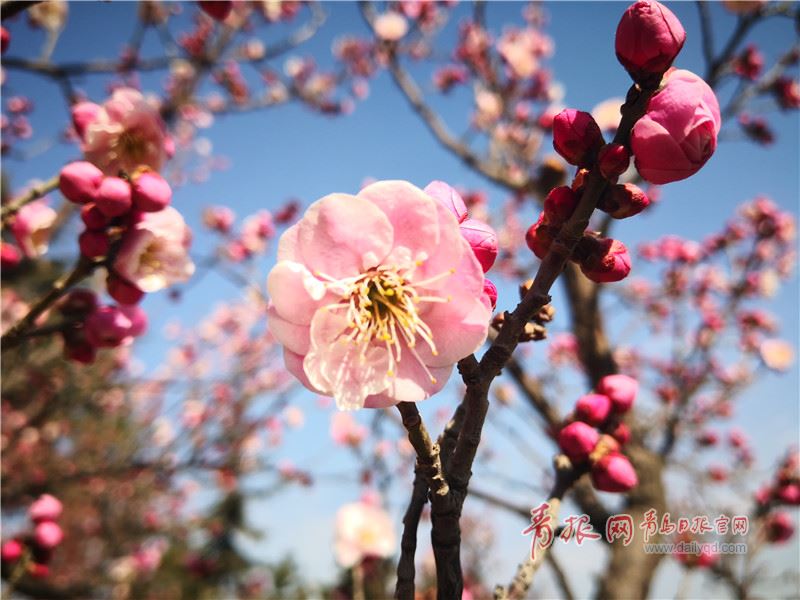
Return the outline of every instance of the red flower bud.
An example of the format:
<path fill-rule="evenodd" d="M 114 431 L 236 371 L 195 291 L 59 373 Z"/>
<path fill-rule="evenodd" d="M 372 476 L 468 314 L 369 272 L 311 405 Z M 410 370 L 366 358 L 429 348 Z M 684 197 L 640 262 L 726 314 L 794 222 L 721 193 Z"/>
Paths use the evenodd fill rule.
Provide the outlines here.
<path fill-rule="evenodd" d="M 626 147 L 620 144 L 610 143 L 601 148 L 598 155 L 598 166 L 603 176 L 607 179 L 614 179 L 623 173 L 628 169 L 630 162 L 630 154 Z"/>
<path fill-rule="evenodd" d="M 63 195 L 71 202 L 82 204 L 97 200 L 99 189 L 103 180 L 103 172 L 92 163 L 85 161 L 75 161 L 62 168 L 59 179 L 59 187 Z"/>
<path fill-rule="evenodd" d="M 650 204 L 650 200 L 644 191 L 636 185 L 629 183 L 622 185 L 615 185 L 608 187 L 598 203 L 598 208 L 607 213 L 612 217 L 617 219 L 621 219 L 636 215 L 644 210 Z"/>
<path fill-rule="evenodd" d="M 608 238 L 596 238 L 586 235 L 579 244 L 581 270 L 586 277 L 597 283 L 617 282 L 623 279 L 629 274 L 631 267 L 630 257 L 627 249 L 622 242 Z"/>
<path fill-rule="evenodd" d="M 496 286 L 489 279 L 485 278 L 484 281 L 483 293 L 483 297 L 489 304 L 489 305 L 493 311 L 496 307 L 498 294 Z"/>
<path fill-rule="evenodd" d="M 94 203 L 85 204 L 81 209 L 81 218 L 87 229 L 94 230 L 102 230 L 106 228 L 110 221 L 110 219 L 100 211 Z"/>
<path fill-rule="evenodd" d="M 795 506 L 800 504 L 800 485 L 796 484 L 788 484 L 779 488 L 776 493 L 776 496 L 782 503 Z"/>
<path fill-rule="evenodd" d="M 557 233 L 557 229 L 547 224 L 545 219 L 546 217 L 545 213 L 541 213 L 537 222 L 528 229 L 525 238 L 528 246 L 539 259 L 544 259 Z"/>
<path fill-rule="evenodd" d="M 126 344 L 131 338 L 132 321 L 118 306 L 101 306 L 85 319 L 85 331 L 88 342 L 96 347 L 115 347 Z"/>
<path fill-rule="evenodd" d="M 105 177 L 100 185 L 96 205 L 101 212 L 108 217 L 115 217 L 120 216 L 128 212 L 132 206 L 131 187 L 129 183 L 123 179 L 116 177 Z"/>
<path fill-rule="evenodd" d="M 572 215 L 578 203 L 579 197 L 569 186 L 560 186 L 551 190 L 546 197 L 543 205 L 545 218 L 549 225 L 560 225 L 567 221 Z"/>
<path fill-rule="evenodd" d="M 21 261 L 22 256 L 18 248 L 10 243 L 2 242 L 0 245 L 0 268 L 3 270 L 12 269 L 18 266 Z"/>
<path fill-rule="evenodd" d="M 212 18 L 218 21 L 224 21 L 232 11 L 233 3 L 231 0 L 199 0 L 198 3 L 201 9 Z"/>
<path fill-rule="evenodd" d="M 498 242 L 496 234 L 491 226 L 481 221 L 474 219 L 467 219 L 460 226 L 461 234 L 469 243 L 484 272 L 487 272 L 492 266 L 496 259 L 498 251 Z"/>
<path fill-rule="evenodd" d="M 667 7 L 656 1 L 640 0 L 631 5 L 622 16 L 616 32 L 615 47 L 617 58 L 635 81 L 653 86 L 657 85 L 662 75 L 670 66 L 682 48 L 686 38 L 686 33 L 680 21 Z"/>
<path fill-rule="evenodd" d="M 601 491 L 621 493 L 626 492 L 634 487 L 638 484 L 638 479 L 635 471 L 629 460 L 623 454 L 613 452 L 603 456 L 592 466 L 591 475 L 593 484 L 596 489 Z"/>
<path fill-rule="evenodd" d="M 98 258 L 107 255 L 110 247 L 109 239 L 105 233 L 101 231 L 86 230 L 78 237 L 80 251 L 82 255 L 88 258 Z"/>
<path fill-rule="evenodd" d="M 161 210 L 170 204 L 172 197 L 172 191 L 167 181 L 160 174 L 153 172 L 146 172 L 136 177 L 132 185 L 132 200 L 136 209 L 145 212 L 156 212 Z"/>
<path fill-rule="evenodd" d="M 106 282 L 108 294 L 121 305 L 130 305 L 137 304 L 143 297 L 145 293 L 133 284 L 119 277 L 109 275 Z"/>
<path fill-rule="evenodd" d="M 619 414 L 629 411 L 633 404 L 638 390 L 639 384 L 635 379 L 626 375 L 619 374 L 604 376 L 597 385 L 597 392 L 606 396 L 610 399 L 613 411 Z"/>
<path fill-rule="evenodd" d="M 555 149 L 568 163 L 582 167 L 589 166 L 593 163 L 600 148 L 603 144 L 602 132 L 591 114 L 573 109 L 565 109 L 554 118 L 553 127 L 553 143 Z"/>
<path fill-rule="evenodd" d="M 575 408 L 575 414 L 576 418 L 592 425 L 599 426 L 607 419 L 611 411 L 611 401 L 607 396 L 600 394 L 586 394 L 577 401 Z"/>
<path fill-rule="evenodd" d="M 558 434 L 558 443 L 560 448 L 570 459 L 576 465 L 586 462 L 590 454 L 594 449 L 600 437 L 596 429 L 585 423 L 580 421 L 576 421 L 564 427 Z"/>
<path fill-rule="evenodd" d="M 772 543 L 781 543 L 790 539 L 794 532 L 794 524 L 788 513 L 781 511 L 770 514 L 765 520 L 764 527 L 768 541 Z"/>
<path fill-rule="evenodd" d="M 23 545 L 18 541 L 13 539 L 4 542 L 0 548 L 0 559 L 5 563 L 12 563 L 17 561 L 22 556 L 23 550 Z"/>
<path fill-rule="evenodd" d="M 611 432 L 611 436 L 621 445 L 625 445 L 629 442 L 631 437 L 631 433 L 629 427 L 625 423 L 621 423 Z"/>
<path fill-rule="evenodd" d="M 5 53 L 10 43 L 11 36 L 9 31 L 4 27 L 0 27 L 0 52 Z"/>

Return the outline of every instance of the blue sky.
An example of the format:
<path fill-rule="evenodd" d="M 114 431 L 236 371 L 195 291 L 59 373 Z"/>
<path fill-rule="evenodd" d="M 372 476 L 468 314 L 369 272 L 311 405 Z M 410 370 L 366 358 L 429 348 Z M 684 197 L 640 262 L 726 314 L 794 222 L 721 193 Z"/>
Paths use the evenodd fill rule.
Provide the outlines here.
<path fill-rule="evenodd" d="M 214 173 L 204 185 L 188 185 L 176 190 L 174 203 L 196 231 L 194 248 L 199 257 L 209 253 L 212 241 L 199 225 L 202 208 L 224 202 L 242 217 L 262 208 L 275 209 L 291 196 L 307 203 L 333 191 L 356 192 L 366 177 L 408 180 L 421 187 L 435 179 L 488 191 L 491 205 L 498 208 L 508 195 L 463 166 L 459 161 L 438 146 L 384 73 L 370 83 L 370 95 L 350 116 L 327 119 L 295 104 L 252 114 L 221 117 L 203 134 L 213 142 L 214 151 L 231 159 L 231 169 Z M 671 233 L 696 240 L 719 228 L 740 203 L 762 193 L 797 215 L 800 195 L 798 113 L 770 112 L 769 120 L 779 139 L 769 150 L 737 139 L 721 143 L 714 158 L 694 177 L 662 188 L 662 200 L 654 212 L 619 223 L 614 233 L 630 247 Z M 547 5 L 556 54 L 548 63 L 566 90 L 565 104 L 585 110 L 610 97 L 624 95 L 630 80 L 613 55 L 613 32 L 626 3 L 568 2 Z M 266 543 L 258 549 L 273 558 L 290 549 L 314 577 L 329 578 L 334 568 L 327 547 L 334 509 L 357 496 L 355 486 L 322 485 L 316 494 L 294 489 L 265 506 L 254 506 L 253 515 L 269 531 Z M 746 398 L 737 417 L 755 437 L 760 474 L 778 453 L 798 437 L 798 371 L 782 376 L 767 375 Z M 52 56 L 58 62 L 116 54 L 133 27 L 134 3 L 70 3 L 70 21 Z M 177 305 L 163 293 L 150 296 L 143 303 L 151 319 L 151 333 L 137 346 L 136 357 L 151 368 L 159 364 L 169 346 L 160 336 L 164 325 L 177 319 L 186 325 L 198 322 L 217 304 L 237 296 L 238 290 L 222 278 L 211 274 Z M 353 465 L 349 457 L 326 455 L 329 413 L 313 409 L 313 398 L 301 395 L 298 401 L 310 415 L 303 433 L 288 440 L 284 452 L 299 464 L 322 463 L 322 470 L 341 471 Z M 8 70 L 4 96 L 22 92 L 34 98 L 37 108 L 31 120 L 39 134 L 51 133 L 63 124 L 67 112 L 55 84 Z M 295 54 L 315 56 L 321 65 L 329 64 L 331 43 L 344 32 L 366 32 L 354 3 L 325 3 L 329 18 L 318 35 Z M 526 551 L 527 540 L 519 536 L 519 521 L 492 510 L 489 519 L 498 527 L 497 567 L 490 567 L 490 581 L 506 579 Z M 66 161 L 78 156 L 75 147 L 60 145 L 29 161 L 4 161 L 17 186 L 32 178 L 48 179 Z M 675 65 L 703 74 L 696 5 L 682 2 L 670 5 L 688 31 L 687 42 Z M 789 21 L 774 18 L 758 28 L 753 37 L 769 63 L 796 39 Z M 770 306 L 781 319 L 784 337 L 798 343 L 798 282 L 795 276 Z M 467 89 L 432 103 L 457 132 L 463 127 L 472 103 Z M 43 37 L 19 20 L 11 24 L 12 44 L 8 56 L 36 56 Z M 506 23 L 520 23 L 521 3 L 489 3 L 488 24 L 497 31 Z M 733 25 L 733 18 L 718 5 L 711 6 L 718 47 Z M 446 392 L 426 403 L 423 410 L 430 415 L 441 406 L 454 406 L 455 395 Z M 508 466 L 522 479 L 530 465 L 500 445 L 501 457 L 508 451 Z M 78 84 L 96 100 L 102 100 L 104 79 L 93 77 Z M 500 307 L 509 308 L 516 300 L 514 283 L 500 282 Z M 590 550 L 567 555 L 590 571 L 597 558 Z M 674 590 L 673 571 L 665 569 L 659 589 Z M 442 33 L 443 47 L 452 47 L 455 27 L 453 23 Z M 257 264 L 258 281 L 264 282 L 272 256 Z M 425 91 L 432 92 L 428 70 L 415 70 Z M 145 90 L 156 90 L 162 75 L 143 77 Z M 144 56 L 159 52 L 153 36 L 144 45 Z M 407 500 L 403 492 L 390 506 L 397 515 Z M 546 456 L 548 445 L 539 438 L 531 442 Z M 590 589 L 591 579 L 583 576 L 577 591 Z M 575 380 L 569 389 L 581 394 L 581 383 Z M 456 10 L 456 23 L 467 10 L 463 5 Z M 521 496 L 520 501 L 532 505 L 538 498 Z M 64 246 L 55 249 L 61 255 L 72 251 Z M 314 539 L 311 548 L 299 540 Z M 721 100 L 731 91 L 723 87 Z M 723 131 L 736 132 L 730 123 Z M 544 354 L 537 346 L 533 357 Z M 566 326 L 557 321 L 554 330 Z"/>

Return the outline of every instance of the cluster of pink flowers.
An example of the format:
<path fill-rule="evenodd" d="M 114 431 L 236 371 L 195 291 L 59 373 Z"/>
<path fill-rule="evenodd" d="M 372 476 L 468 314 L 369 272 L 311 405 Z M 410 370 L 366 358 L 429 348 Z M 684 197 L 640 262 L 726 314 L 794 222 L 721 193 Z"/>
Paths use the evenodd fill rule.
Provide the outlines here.
<path fill-rule="evenodd" d="M 283 346 L 287 369 L 309 389 L 335 398 L 339 409 L 390 406 L 399 401 L 421 401 L 443 388 L 455 363 L 478 348 L 487 336 L 492 301 L 485 290 L 484 271 L 494 260 L 491 236 L 485 227 L 462 231 L 459 221 L 467 218 L 457 195 L 436 185 L 438 198 L 403 181 L 386 181 L 370 184 L 356 195 L 330 194 L 310 206 L 301 220 L 281 235 L 278 248 L 278 263 L 269 274 L 267 285 L 270 298 L 268 321 L 271 332 Z"/>
<path fill-rule="evenodd" d="M 773 482 L 760 488 L 755 494 L 759 514 L 764 515 L 764 527 L 768 541 L 775 543 L 784 542 L 791 538 L 794 532 L 794 524 L 790 516 L 787 512 L 775 509 L 780 506 L 800 506 L 800 453 L 795 450 L 789 452 L 778 468 Z"/>
<path fill-rule="evenodd" d="M 595 392 L 583 396 L 577 401 L 572 415 L 557 436 L 559 446 L 577 469 L 589 469 L 595 489 L 608 492 L 626 492 L 637 485 L 638 481 L 635 470 L 628 459 L 621 452 L 621 448 L 630 440 L 630 430 L 621 417 L 632 408 L 638 389 L 638 381 L 626 375 L 609 375 L 601 379 Z"/>
<path fill-rule="evenodd" d="M 239 262 L 264 253 L 267 249 L 269 241 L 275 237 L 278 226 L 285 225 L 294 220 L 298 205 L 291 201 L 274 215 L 269 210 L 262 210 L 244 219 L 238 233 L 234 234 L 232 230 L 236 219 L 235 215 L 231 209 L 225 206 L 216 206 L 205 209 L 203 213 L 203 219 L 204 225 L 224 238 L 223 255 L 232 262 Z"/>
<path fill-rule="evenodd" d="M 66 324 L 62 331 L 66 357 L 81 363 L 90 363 L 94 361 L 98 348 L 114 348 L 130 345 L 135 337 L 141 336 L 147 330 L 147 316 L 143 309 L 134 304 L 101 305 L 95 292 L 87 289 L 78 288 L 71 291 L 57 306 L 58 312 L 64 317 Z"/>
<path fill-rule="evenodd" d="M 27 573 L 34 577 L 44 578 L 50 574 L 48 565 L 53 555 L 54 550 L 61 544 L 64 538 L 64 534 L 57 522 L 63 511 L 62 503 L 56 498 L 49 494 L 44 494 L 30 505 L 28 511 L 28 516 L 33 526 L 32 530 L 4 542 L 0 548 L 0 558 L 4 566 L 13 568 L 22 560 L 22 565 Z"/>
<path fill-rule="evenodd" d="M 392 519 L 388 513 L 378 505 L 377 498 L 369 495 L 360 501 L 342 506 L 336 515 L 335 530 L 334 554 L 339 565 L 345 568 L 350 568 L 369 558 L 388 558 L 394 554 L 397 540 Z"/>

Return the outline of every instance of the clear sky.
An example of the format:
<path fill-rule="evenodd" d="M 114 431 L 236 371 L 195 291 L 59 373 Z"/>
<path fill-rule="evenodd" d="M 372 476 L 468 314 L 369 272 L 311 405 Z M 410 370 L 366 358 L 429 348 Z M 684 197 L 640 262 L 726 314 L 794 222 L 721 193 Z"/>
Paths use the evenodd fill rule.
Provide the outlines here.
<path fill-rule="evenodd" d="M 212 140 L 215 153 L 229 157 L 232 166 L 201 185 L 188 185 L 176 190 L 174 203 L 195 230 L 194 253 L 207 256 L 212 240 L 199 225 L 202 208 L 224 202 L 243 217 L 262 208 L 274 209 L 290 197 L 299 197 L 306 204 L 332 191 L 356 192 L 366 177 L 408 180 L 421 187 L 434 179 L 488 191 L 491 204 L 499 208 L 507 193 L 483 180 L 438 146 L 421 122 L 411 113 L 386 73 L 371 82 L 370 96 L 348 117 L 326 118 L 294 104 L 253 114 L 221 117 L 202 135 Z M 670 233 L 697 240 L 718 229 L 740 203 L 762 193 L 797 215 L 800 195 L 798 113 L 771 112 L 768 118 L 779 139 L 768 150 L 740 139 L 733 123 L 722 128 L 725 139 L 710 162 L 694 178 L 662 187 L 662 200 L 655 211 L 620 223 L 614 233 L 631 248 Z M 566 2 L 546 5 L 556 52 L 548 64 L 566 90 L 565 105 L 585 110 L 610 97 L 623 96 L 630 80 L 613 55 L 613 34 L 626 3 Z M 294 490 L 253 509 L 254 518 L 268 530 L 262 551 L 272 558 L 292 550 L 313 580 L 330 578 L 335 571 L 328 544 L 335 508 L 357 496 L 357 487 L 322 483 L 314 491 Z M 744 423 L 755 440 L 758 480 L 763 479 L 776 455 L 798 438 L 798 374 L 796 369 L 783 377 L 767 375 L 741 405 L 736 421 Z M 132 28 L 136 5 L 128 2 L 102 3 L 72 2 L 68 25 L 54 52 L 54 61 L 64 61 L 111 55 L 119 51 Z M 164 325 L 177 319 L 187 325 L 200 321 L 216 304 L 237 296 L 237 288 L 214 274 L 197 285 L 178 305 L 162 294 L 149 295 L 143 305 L 151 319 L 151 333 L 137 345 L 136 355 L 149 369 L 161 363 L 169 346 L 161 335 Z M 302 433 L 288 436 L 283 452 L 301 466 L 315 464 L 323 471 L 343 472 L 354 465 L 349 456 L 327 453 L 329 412 L 314 409 L 312 396 L 300 395 L 298 402 L 310 415 Z M 38 135 L 47 135 L 63 125 L 68 114 L 56 86 L 14 71 L 8 71 L 4 97 L 21 92 L 34 98 L 37 108 L 31 120 Z M 527 540 L 518 534 L 525 523 L 494 511 L 483 513 L 498 528 L 496 554 L 490 562 L 489 582 L 506 581 L 527 550 Z M 313 55 L 321 65 L 329 64 L 331 42 L 345 32 L 367 32 L 354 3 L 324 3 L 329 18 L 317 37 L 297 51 L 297 55 Z M 33 178 L 48 179 L 65 161 L 79 156 L 75 146 L 59 145 L 26 162 L 3 161 L 18 186 Z M 687 29 L 688 40 L 675 65 L 704 74 L 695 3 L 681 2 L 670 5 Z M 790 23 L 776 18 L 758 28 L 753 38 L 766 57 L 767 65 L 796 39 Z M 772 307 L 781 319 L 784 337 L 798 343 L 798 284 L 796 276 L 777 296 Z M 43 36 L 20 19 L 11 24 L 11 56 L 37 56 Z M 468 90 L 462 90 L 434 103 L 454 129 L 464 124 L 472 103 Z M 498 31 L 504 23 L 520 23 L 521 3 L 489 2 L 488 25 Z M 711 7 L 718 47 L 733 27 L 733 19 L 718 4 Z M 591 573 L 598 560 L 594 551 L 584 550 L 563 555 Z M 514 283 L 500 281 L 500 307 L 510 308 L 516 300 Z M 455 395 L 447 392 L 425 403 L 426 414 L 444 406 L 455 407 Z M 92 78 L 78 83 L 96 100 L 102 100 L 104 79 Z M 507 465 L 520 480 L 531 465 L 510 452 Z M 675 570 L 670 566 L 661 571 L 658 590 L 673 591 Z M 392 501 L 391 510 L 399 516 L 408 497 L 404 490 Z M 162 75 L 143 77 L 144 90 L 157 91 Z M 452 23 L 442 35 L 444 48 L 452 48 L 455 27 Z M 263 282 L 272 259 L 271 255 L 258 264 L 258 280 Z M 428 71 L 415 71 L 427 92 L 432 92 Z M 591 577 L 579 577 L 578 594 L 591 590 Z M 149 37 L 144 47 L 145 57 L 159 50 L 156 41 Z M 546 456 L 548 446 L 542 437 L 531 442 Z M 522 495 L 519 502 L 532 505 L 541 498 Z M 57 253 L 67 255 L 72 241 L 56 248 Z M 455 23 L 468 10 L 462 5 L 456 11 Z M 484 510 L 477 502 L 468 504 L 467 510 Z M 533 354 L 542 357 L 544 350 L 537 347 Z M 572 390 L 581 393 L 579 381 Z M 566 327 L 557 321 L 554 330 Z"/>

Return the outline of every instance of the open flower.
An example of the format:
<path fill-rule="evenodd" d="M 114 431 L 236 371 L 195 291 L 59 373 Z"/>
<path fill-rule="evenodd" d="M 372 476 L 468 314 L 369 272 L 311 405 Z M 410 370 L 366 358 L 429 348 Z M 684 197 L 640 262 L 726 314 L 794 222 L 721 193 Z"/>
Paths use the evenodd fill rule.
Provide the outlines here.
<path fill-rule="evenodd" d="M 122 88 L 115 91 L 112 95 L 102 106 L 95 109 L 93 119 L 86 103 L 81 104 L 81 113 L 72 115 L 76 121 L 82 119 L 79 129 L 83 129 L 82 140 L 82 149 L 87 160 L 95 164 L 108 175 L 117 176 L 120 170 L 132 175 L 139 166 L 146 166 L 158 172 L 167 158 L 166 145 L 167 140 L 165 127 L 157 108 L 142 96 L 140 92 L 131 88 Z"/>
<path fill-rule="evenodd" d="M 367 186 L 358 195 L 330 194 L 312 205 L 301 220 L 282 235 L 278 248 L 278 263 L 270 272 L 267 283 L 271 301 L 268 311 L 270 331 L 284 345 L 286 366 L 309 389 L 334 397 L 340 410 L 350 410 L 365 407 L 385 407 L 401 401 L 420 401 L 441 390 L 456 362 L 476 350 L 485 341 L 491 311 L 482 301 L 484 274 L 467 241 L 462 237 L 457 220 L 449 210 L 420 189 L 404 181 L 382 181 Z"/>
<path fill-rule="evenodd" d="M 173 208 L 168 207 L 158 212 L 142 214 L 140 220 L 125 233 L 114 267 L 117 274 L 144 292 L 154 292 L 178 282 L 186 281 L 194 272 L 194 266 L 188 254 L 188 247 L 191 241 L 191 232 L 180 213 Z"/>
<path fill-rule="evenodd" d="M 371 557 L 387 558 L 394 553 L 396 544 L 396 536 L 391 518 L 383 509 L 370 503 L 362 501 L 345 505 L 340 508 L 336 516 L 334 552 L 338 563 L 344 568 L 350 568 L 361 562 L 364 558 Z"/>
<path fill-rule="evenodd" d="M 26 257 L 33 258 L 44 254 L 48 251 L 50 238 L 58 213 L 47 204 L 46 200 L 42 199 L 30 203 L 24 206 L 17 212 L 11 225 L 11 230 L 19 246 Z"/>

